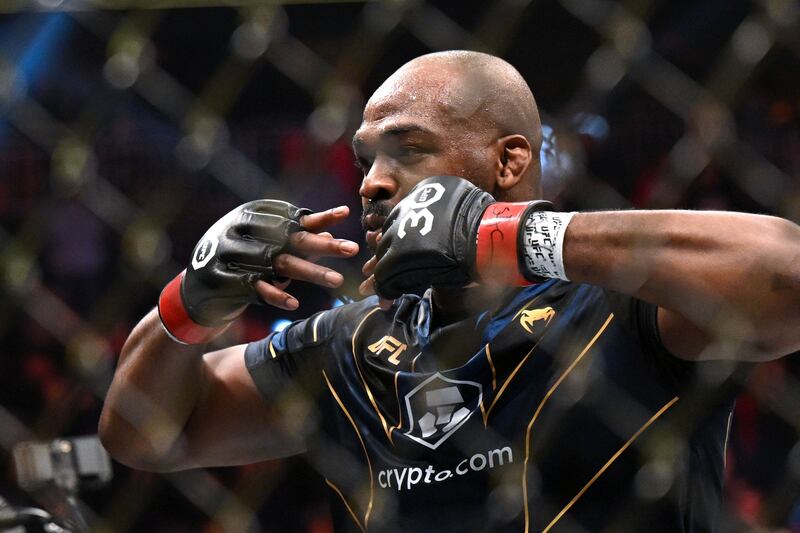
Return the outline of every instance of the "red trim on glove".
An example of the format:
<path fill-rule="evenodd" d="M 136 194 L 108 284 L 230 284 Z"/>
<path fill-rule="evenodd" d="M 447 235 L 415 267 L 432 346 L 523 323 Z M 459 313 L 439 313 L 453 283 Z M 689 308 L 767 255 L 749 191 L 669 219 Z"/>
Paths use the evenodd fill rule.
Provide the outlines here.
<path fill-rule="evenodd" d="M 174 340 L 186 344 L 205 344 L 222 332 L 228 326 L 208 327 L 198 324 L 191 319 L 183 303 L 180 290 L 181 284 L 185 273 L 185 269 L 164 287 L 160 295 L 158 306 L 159 316 L 166 331 Z"/>
<path fill-rule="evenodd" d="M 530 204 L 526 202 L 509 203 L 499 202 L 490 205 L 483 213 L 478 230 L 476 248 L 476 270 L 482 281 L 511 286 L 522 286 L 533 284 L 520 273 L 518 249 L 518 232 L 522 217 Z"/>

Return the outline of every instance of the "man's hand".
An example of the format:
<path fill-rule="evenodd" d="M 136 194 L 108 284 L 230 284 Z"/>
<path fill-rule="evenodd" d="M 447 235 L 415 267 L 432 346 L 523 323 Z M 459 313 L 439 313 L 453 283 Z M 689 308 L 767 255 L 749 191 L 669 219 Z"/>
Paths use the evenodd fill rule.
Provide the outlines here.
<path fill-rule="evenodd" d="M 478 277 L 474 270 L 477 233 L 481 217 L 486 207 L 495 201 L 492 196 L 463 179 L 451 176 L 439 176 L 424 179 L 394 208 L 384 224 L 381 240 L 377 245 L 377 260 L 374 264 L 375 289 L 382 298 L 395 298 L 406 292 L 414 292 L 431 286 L 455 288 L 465 286 Z"/>
<path fill-rule="evenodd" d="M 350 211 L 344 206 L 320 213 L 298 208 L 285 202 L 270 200 L 257 200 L 238 207 L 216 222 L 197 243 L 188 269 L 172 281 L 163 291 L 159 303 L 159 312 L 163 324 L 172 337 L 184 343 L 195 344 L 207 342 L 242 313 L 247 304 L 264 302 L 289 310 L 297 308 L 300 302 L 285 291 L 290 279 L 307 281 L 327 287 L 337 287 L 344 281 L 341 274 L 313 262 L 319 256 L 350 257 L 358 252 L 358 245 L 353 242 L 334 238 L 323 229 L 343 220 Z"/>
<path fill-rule="evenodd" d="M 349 214 L 349 209 L 346 205 L 322 212 L 308 214 L 301 217 L 299 221 L 303 229 L 289 236 L 289 247 L 287 251 L 276 256 L 273 264 L 278 275 L 288 279 L 271 283 L 261 280 L 256 281 L 254 286 L 260 298 L 268 304 L 288 310 L 295 310 L 299 305 L 298 299 L 285 291 L 291 279 L 310 282 L 324 287 L 337 288 L 345 281 L 341 273 L 315 263 L 319 257 L 349 258 L 357 254 L 359 250 L 358 244 L 352 241 L 334 238 L 326 229 L 331 226 L 342 222 Z"/>
<path fill-rule="evenodd" d="M 362 272 L 366 278 L 359 286 L 359 293 L 365 296 L 375 294 L 375 283 L 374 270 L 377 263 L 377 257 L 373 255 L 362 267 Z M 393 302 L 393 299 L 379 298 L 379 305 L 382 309 L 386 310 L 390 308 Z M 375 237 L 375 241 L 372 246 L 374 250 L 380 241 L 382 233 L 378 233 Z"/>
<path fill-rule="evenodd" d="M 429 287 L 458 288 L 476 282 L 500 286 L 516 286 L 543 282 L 546 278 L 538 271 L 527 268 L 526 259 L 520 252 L 531 238 L 529 230 L 522 230 L 524 222 L 539 211 L 552 209 L 552 203 L 541 200 L 514 203 L 495 202 L 493 197 L 462 178 L 451 176 L 436 176 L 421 181 L 391 212 L 376 243 L 372 243 L 377 255 L 367 262 L 362 270 L 369 278 L 359 287 L 362 294 L 376 292 L 384 299 L 393 299 L 406 292 L 417 292 Z M 550 256 L 541 250 L 549 241 L 543 243 L 534 250 L 546 258 Z"/>

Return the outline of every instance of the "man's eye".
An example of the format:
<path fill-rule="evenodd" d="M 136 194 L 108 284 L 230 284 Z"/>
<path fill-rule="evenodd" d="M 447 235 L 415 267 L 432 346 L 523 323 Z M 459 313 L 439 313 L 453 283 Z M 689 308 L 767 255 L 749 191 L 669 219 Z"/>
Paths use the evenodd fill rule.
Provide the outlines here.
<path fill-rule="evenodd" d="M 370 164 L 366 159 L 358 157 L 354 159 L 354 165 L 360 170 L 365 173 L 369 170 Z"/>
<path fill-rule="evenodd" d="M 404 157 L 407 156 L 411 156 L 420 153 L 420 149 L 416 146 L 410 145 L 400 145 L 397 150 L 399 155 Z"/>

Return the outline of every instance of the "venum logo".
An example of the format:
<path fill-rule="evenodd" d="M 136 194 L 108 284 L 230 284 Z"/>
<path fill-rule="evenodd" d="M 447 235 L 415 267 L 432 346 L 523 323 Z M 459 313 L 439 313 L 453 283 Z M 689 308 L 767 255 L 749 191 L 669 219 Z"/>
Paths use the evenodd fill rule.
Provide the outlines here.
<path fill-rule="evenodd" d="M 405 402 L 410 428 L 404 435 L 431 449 L 435 449 L 451 436 L 470 418 L 482 401 L 482 386 L 475 382 L 449 379 L 437 372 L 422 382 L 405 396 Z"/>
<path fill-rule="evenodd" d="M 195 249 L 191 264 L 194 270 L 199 269 L 207 265 L 210 260 L 214 257 L 218 244 L 217 238 L 208 238 L 201 241 Z"/>
<path fill-rule="evenodd" d="M 520 312 L 519 323 L 526 332 L 533 333 L 533 329 L 536 323 L 543 322 L 543 325 L 546 327 L 555 315 L 556 313 L 552 307 L 548 307 L 541 309 L 527 310 Z"/>
<path fill-rule="evenodd" d="M 398 237 L 402 239 L 406 234 L 406 225 L 411 222 L 410 227 L 419 228 L 420 235 L 426 235 L 432 228 L 434 216 L 427 208 L 434 203 L 441 199 L 446 190 L 443 185 L 436 183 L 432 183 L 425 186 L 420 190 L 416 192 L 409 210 L 402 218 L 399 222 Z M 420 222 L 422 222 L 422 226 L 420 229 Z"/>

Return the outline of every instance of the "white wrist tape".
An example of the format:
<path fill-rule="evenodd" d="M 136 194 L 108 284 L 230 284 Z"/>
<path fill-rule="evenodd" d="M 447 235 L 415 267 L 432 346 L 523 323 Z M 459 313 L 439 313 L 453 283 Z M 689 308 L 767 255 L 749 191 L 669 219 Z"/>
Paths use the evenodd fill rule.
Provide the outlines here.
<path fill-rule="evenodd" d="M 527 272 L 534 275 L 549 278 L 556 278 L 568 281 L 563 262 L 563 244 L 567 227 L 575 212 L 532 211 L 523 222 L 522 233 L 522 251 Z"/>

